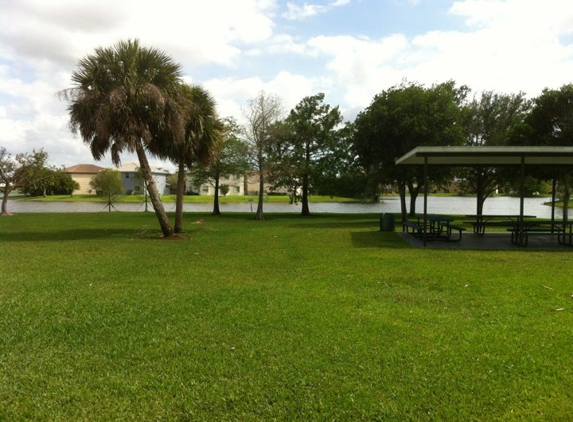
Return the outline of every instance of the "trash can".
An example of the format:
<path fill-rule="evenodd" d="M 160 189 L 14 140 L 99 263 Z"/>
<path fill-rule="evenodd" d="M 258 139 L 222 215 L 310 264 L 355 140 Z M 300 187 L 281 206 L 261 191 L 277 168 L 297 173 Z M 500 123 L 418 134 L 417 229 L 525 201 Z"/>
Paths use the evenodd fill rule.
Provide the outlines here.
<path fill-rule="evenodd" d="M 388 213 L 382 213 L 380 217 L 380 231 L 394 231 L 395 229 L 395 218 L 394 214 Z"/>

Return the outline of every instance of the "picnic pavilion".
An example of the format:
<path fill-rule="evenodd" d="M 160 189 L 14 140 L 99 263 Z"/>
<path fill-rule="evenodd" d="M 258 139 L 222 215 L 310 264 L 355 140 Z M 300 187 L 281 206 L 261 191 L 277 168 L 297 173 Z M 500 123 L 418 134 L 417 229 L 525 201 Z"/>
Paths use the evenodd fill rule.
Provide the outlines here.
<path fill-rule="evenodd" d="M 418 165 L 424 167 L 424 204 L 423 208 L 424 228 L 427 223 L 428 170 L 430 166 L 486 167 L 501 166 L 515 166 L 520 173 L 520 208 L 519 219 L 522 229 L 524 217 L 524 201 L 525 169 L 529 166 L 542 166 L 555 169 L 559 167 L 573 167 L 573 147 L 549 146 L 538 146 L 534 147 L 524 146 L 498 146 L 494 147 L 482 146 L 442 146 L 438 147 L 430 146 L 419 146 L 396 160 L 396 165 Z M 553 189 L 552 208 L 552 222 L 554 222 L 555 215 L 555 189 Z M 426 247 L 426 236 L 424 232 L 423 243 Z M 553 183 L 555 187 L 555 176 Z"/>

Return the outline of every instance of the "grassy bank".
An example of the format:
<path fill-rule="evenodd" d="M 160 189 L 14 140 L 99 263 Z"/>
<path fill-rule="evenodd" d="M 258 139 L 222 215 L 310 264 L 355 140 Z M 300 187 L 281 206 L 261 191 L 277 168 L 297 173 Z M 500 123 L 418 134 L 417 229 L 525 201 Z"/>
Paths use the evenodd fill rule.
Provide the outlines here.
<path fill-rule="evenodd" d="M 395 233 L 378 231 L 378 215 L 325 215 L 308 218 L 270 214 L 267 221 L 255 222 L 250 215 L 230 214 L 215 218 L 205 214 L 185 214 L 186 234 L 179 240 L 159 240 L 156 217 L 151 213 L 90 213 L 82 214 L 23 214 L 0 219 L 0 420 L 100 421 L 119 420 L 330 420 L 538 420 L 567 421 L 573 413 L 573 368 L 571 361 L 573 330 L 572 252 L 456 251 L 409 248 Z"/>

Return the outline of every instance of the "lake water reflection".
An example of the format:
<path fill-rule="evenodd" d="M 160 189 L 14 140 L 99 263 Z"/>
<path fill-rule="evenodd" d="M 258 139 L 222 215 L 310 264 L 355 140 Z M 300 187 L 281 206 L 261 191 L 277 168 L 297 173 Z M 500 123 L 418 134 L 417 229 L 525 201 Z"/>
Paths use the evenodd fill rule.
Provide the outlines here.
<path fill-rule="evenodd" d="M 8 201 L 8 210 L 13 213 L 88 212 L 108 212 L 105 203 L 72 202 L 44 202 L 22 201 Z M 310 212 L 321 213 L 400 213 L 400 203 L 398 197 L 384 197 L 377 203 L 368 204 L 354 203 L 310 203 Z M 428 201 L 428 212 L 439 214 L 476 214 L 476 199 L 469 197 L 440 197 L 429 196 Z M 510 197 L 493 197 L 486 200 L 484 206 L 484 214 L 519 214 L 519 199 Z M 551 207 L 544 204 L 549 198 L 535 198 L 525 198 L 524 204 L 525 214 L 534 215 L 540 218 L 551 218 Z M 248 202 L 246 197 L 244 203 L 220 204 L 221 212 L 256 212 L 256 202 Z M 265 203 L 264 212 L 285 212 L 298 213 L 302 210 L 300 204 L 276 203 Z M 124 203 L 117 203 L 112 210 L 134 212 L 143 212 L 145 208 L 144 204 Z M 200 204 L 184 204 L 184 212 L 212 212 L 213 203 L 202 203 Z M 419 197 L 416 202 L 417 212 L 423 212 L 423 197 Z M 165 203 L 165 207 L 168 212 L 173 212 L 175 208 L 175 203 Z M 556 218 L 562 218 L 562 209 L 556 208 Z M 569 209 L 569 217 L 573 217 L 573 209 Z M 152 211 L 151 203 L 147 210 Z"/>

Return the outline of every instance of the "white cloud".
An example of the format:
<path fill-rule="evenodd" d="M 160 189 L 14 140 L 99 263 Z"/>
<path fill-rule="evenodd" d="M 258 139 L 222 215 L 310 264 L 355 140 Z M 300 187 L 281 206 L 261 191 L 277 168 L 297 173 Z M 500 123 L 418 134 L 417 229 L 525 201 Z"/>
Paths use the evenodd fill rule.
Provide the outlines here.
<path fill-rule="evenodd" d="M 351 3 L 351 0 L 335 0 L 337 1 L 333 1 L 331 4 L 332 7 L 338 7 L 347 5 Z"/>
<path fill-rule="evenodd" d="M 351 14 L 355 5 L 365 8 L 371 2 L 343 0 L 299 2 L 280 0 L 221 0 L 195 1 L 165 0 L 160 4 L 130 0 L 2 0 L 0 19 L 0 144 L 16 152 L 45 146 L 53 163 L 69 165 L 79 162 L 92 162 L 88 148 L 69 132 L 66 105 L 54 94 L 70 85 L 70 76 L 79 58 L 91 53 L 97 46 L 109 46 L 121 39 L 140 38 L 143 44 L 163 50 L 183 65 L 187 80 L 204 85 L 216 98 L 221 116 L 241 117 L 241 107 L 261 90 L 281 96 L 288 111 L 305 96 L 325 92 L 327 102 L 353 114 L 370 103 L 375 94 L 405 79 L 427 84 L 453 79 L 470 86 L 473 90 L 524 91 L 530 96 L 536 95 L 545 87 L 558 87 L 573 80 L 573 10 L 569 0 L 463 0 L 450 2 L 449 18 L 463 24 L 454 31 L 438 27 L 411 36 L 383 31 L 361 37 L 347 35 L 364 31 L 350 25 L 353 20 L 329 22 L 333 8 L 346 7 Z M 317 35 L 318 29 L 325 27 L 339 35 Z M 313 16 L 313 25 L 292 23 Z M 405 28 L 404 33 L 415 33 L 415 28 Z M 411 13 L 418 13 L 421 7 L 411 7 Z M 419 0 L 399 0 L 417 5 Z M 282 11 L 290 23 L 280 19 Z"/>
<path fill-rule="evenodd" d="M 183 2 L 176 0 L 164 0 L 159 9 L 157 4 L 132 0 L 84 0 L 80 2 L 73 0 L 3 0 L 0 18 L 0 100 L 2 139 L 1 144 L 11 150 L 29 150 L 44 145 L 54 162 L 70 165 L 82 155 L 81 161 L 91 162 L 89 151 L 79 138 L 72 136 L 67 126 L 66 104 L 58 99 L 56 93 L 70 85 L 70 75 L 80 58 L 93 52 L 96 47 L 112 45 L 120 39 L 140 38 L 143 44 L 161 49 L 183 65 L 186 71 L 192 73 L 194 68 L 211 64 L 228 66 L 236 63 L 241 55 L 240 45 L 264 42 L 273 36 L 274 25 L 272 17 L 277 6 L 274 0 L 211 0 L 207 2 Z"/>
<path fill-rule="evenodd" d="M 318 15 L 320 13 L 324 12 L 328 8 L 325 6 L 313 4 L 304 4 L 301 6 L 289 2 L 287 5 L 287 11 L 283 15 L 286 19 L 291 20 L 302 20 L 309 17 Z"/>
<path fill-rule="evenodd" d="M 344 6 L 350 3 L 351 0 L 336 0 L 325 5 L 317 4 L 310 4 L 306 3 L 299 5 L 289 2 L 287 4 L 287 11 L 283 13 L 283 17 L 289 20 L 303 20 L 309 17 L 315 16 L 328 11 L 332 9 L 332 8 Z"/>
<path fill-rule="evenodd" d="M 239 79 L 233 78 L 213 79 L 205 82 L 204 85 L 217 99 L 217 106 L 219 113 L 222 117 L 233 116 L 240 122 L 243 118 L 241 109 L 245 107 L 250 99 L 254 98 L 259 92 L 263 91 L 267 93 L 277 95 L 282 101 L 286 113 L 292 108 L 304 97 L 315 94 L 319 89 L 321 81 L 301 75 L 293 74 L 286 71 L 282 71 L 266 82 L 257 77 L 251 78 Z"/>
<path fill-rule="evenodd" d="M 401 79 L 405 51 L 409 51 L 409 43 L 405 36 L 396 34 L 379 40 L 373 40 L 364 38 L 360 39 L 347 36 L 327 37 L 321 36 L 309 40 L 308 45 L 317 55 L 324 55 L 328 57 L 327 67 L 330 71 L 332 81 L 330 85 L 344 87 L 344 99 L 350 107 L 365 106 L 369 104 L 374 95 L 386 87 L 396 83 Z"/>

